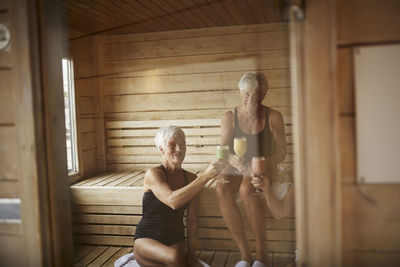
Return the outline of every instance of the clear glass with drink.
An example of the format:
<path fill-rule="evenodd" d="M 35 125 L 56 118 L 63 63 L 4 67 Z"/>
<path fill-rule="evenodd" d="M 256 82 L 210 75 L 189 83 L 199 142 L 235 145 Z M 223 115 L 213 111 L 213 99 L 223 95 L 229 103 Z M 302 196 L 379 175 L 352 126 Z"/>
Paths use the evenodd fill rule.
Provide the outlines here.
<path fill-rule="evenodd" d="M 216 151 L 216 156 L 217 160 L 221 159 L 226 160 L 228 160 L 229 156 L 229 146 L 218 145 Z M 218 174 L 217 182 L 224 183 L 229 183 L 229 181 L 224 179 L 222 173 L 219 176 Z"/>
<path fill-rule="evenodd" d="M 266 166 L 266 161 L 265 157 L 259 156 L 261 157 L 253 157 L 251 163 L 251 169 L 253 173 L 257 176 L 261 176 L 264 174 Z M 258 195 L 262 195 L 262 192 L 258 189 L 260 188 L 256 188 L 256 190 L 254 194 Z"/>
<path fill-rule="evenodd" d="M 247 151 L 247 142 L 245 137 L 240 137 L 238 138 L 234 138 L 234 150 L 237 155 L 241 157 L 243 157 Z"/>

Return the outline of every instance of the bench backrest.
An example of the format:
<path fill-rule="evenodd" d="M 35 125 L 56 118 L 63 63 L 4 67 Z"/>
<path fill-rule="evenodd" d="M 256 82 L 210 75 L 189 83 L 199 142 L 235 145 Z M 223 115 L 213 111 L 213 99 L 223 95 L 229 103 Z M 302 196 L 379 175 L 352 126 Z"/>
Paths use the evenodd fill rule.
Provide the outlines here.
<path fill-rule="evenodd" d="M 155 146 L 154 142 L 154 138 L 159 127 L 170 125 L 180 126 L 186 134 L 187 150 L 183 167 L 189 170 L 203 170 L 211 161 L 215 160 L 215 151 L 216 147 L 220 142 L 220 119 L 183 119 L 181 120 L 165 120 L 143 121 L 114 121 L 106 122 L 105 126 L 106 130 L 107 166 L 107 170 L 136 169 L 146 169 L 161 163 L 161 154 Z"/>
<path fill-rule="evenodd" d="M 216 146 L 220 144 L 220 119 L 182 119 L 178 120 L 163 120 L 141 121 L 109 121 L 105 123 L 106 136 L 107 162 L 107 170 L 145 170 L 161 163 L 161 154 L 155 146 L 154 142 L 154 138 L 159 127 L 163 126 L 172 125 L 178 126 L 182 128 L 186 135 L 187 149 L 185 160 L 183 166 L 186 170 L 195 171 L 204 170 L 209 163 L 215 160 L 215 156 Z M 290 117 L 284 117 L 287 146 L 287 154 L 285 160 L 280 164 L 286 167 L 292 165 L 292 133 Z"/>

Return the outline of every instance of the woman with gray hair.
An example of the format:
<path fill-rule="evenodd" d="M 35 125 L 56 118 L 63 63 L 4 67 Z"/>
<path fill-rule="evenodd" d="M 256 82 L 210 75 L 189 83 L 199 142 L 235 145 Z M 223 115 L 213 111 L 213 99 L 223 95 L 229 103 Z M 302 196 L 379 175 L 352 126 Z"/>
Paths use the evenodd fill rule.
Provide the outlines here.
<path fill-rule="evenodd" d="M 259 158 L 263 157 L 266 163 L 266 167 L 262 177 L 270 177 L 275 175 L 277 164 L 285 159 L 286 149 L 286 143 L 283 119 L 281 113 L 261 103 L 267 94 L 268 86 L 267 78 L 261 73 L 251 72 L 244 75 L 240 80 L 238 85 L 240 90 L 241 104 L 233 110 L 225 113 L 221 123 L 221 145 L 226 145 L 230 147 L 229 164 L 223 172 L 229 183 L 218 183 L 216 188 L 220 209 L 225 222 L 229 228 L 235 241 L 241 251 L 241 260 L 235 266 L 242 267 L 250 266 L 259 267 L 268 265 L 268 258 L 265 249 L 265 216 L 264 207 L 259 197 L 254 194 L 255 189 L 251 182 L 251 173 L 250 163 L 253 157 Z M 238 190 L 245 207 L 247 219 L 256 239 L 256 258 L 254 262 L 249 250 L 240 213 L 235 201 Z M 234 151 L 234 138 L 246 138 L 247 150 L 243 156 L 236 155 Z"/>
<path fill-rule="evenodd" d="M 156 146 L 163 155 L 162 164 L 156 167 L 150 168 L 145 175 L 143 188 L 144 192 L 143 199 L 143 216 L 136 229 L 134 247 L 134 256 L 138 264 L 142 266 L 203 266 L 196 257 L 194 244 L 197 218 L 196 203 L 196 196 L 209 180 L 215 177 L 224 165 L 222 161 L 210 164 L 203 174 L 198 176 L 181 168 L 185 157 L 186 149 L 185 134 L 181 129 L 175 126 L 160 127 L 155 139 Z M 187 229 L 188 242 L 185 247 L 183 216 L 186 209 L 188 210 Z"/>

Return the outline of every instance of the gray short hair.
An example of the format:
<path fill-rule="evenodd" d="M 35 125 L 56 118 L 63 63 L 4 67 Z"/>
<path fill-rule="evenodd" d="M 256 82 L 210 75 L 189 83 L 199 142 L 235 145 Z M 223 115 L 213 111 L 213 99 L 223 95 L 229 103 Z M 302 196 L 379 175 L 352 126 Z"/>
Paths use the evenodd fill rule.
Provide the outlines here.
<path fill-rule="evenodd" d="M 166 145 L 170 138 L 179 134 L 183 134 L 184 137 L 185 135 L 182 129 L 176 126 L 170 125 L 168 126 L 166 126 L 159 128 L 155 137 L 155 143 L 156 147 L 160 150 L 160 147 L 165 148 Z"/>
<path fill-rule="evenodd" d="M 259 88 L 260 92 L 261 93 L 266 94 L 266 93 L 268 89 L 268 81 L 266 77 L 263 73 L 257 72 L 248 72 L 242 76 L 238 84 L 241 93 L 249 92 L 253 91 L 253 92 Z"/>

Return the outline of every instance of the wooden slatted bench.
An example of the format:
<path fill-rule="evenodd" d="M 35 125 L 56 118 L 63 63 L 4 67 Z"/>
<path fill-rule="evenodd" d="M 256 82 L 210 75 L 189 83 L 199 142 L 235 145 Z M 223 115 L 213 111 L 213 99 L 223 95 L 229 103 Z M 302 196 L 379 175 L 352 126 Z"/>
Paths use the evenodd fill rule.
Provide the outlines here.
<path fill-rule="evenodd" d="M 113 267 L 116 260 L 122 256 L 133 251 L 132 247 L 102 246 L 88 245 L 75 246 L 74 263 L 74 267 L 84 267 L 82 266 L 95 267 L 101 266 L 108 267 Z M 199 250 L 197 254 L 200 259 L 213 267 L 232 267 L 240 258 L 240 253 L 236 251 L 203 250 Z M 286 266 L 294 261 L 293 255 L 287 254 L 273 255 L 271 252 L 270 257 L 270 262 L 273 267 L 277 267 Z"/>
<path fill-rule="evenodd" d="M 187 154 L 185 159 L 184 168 L 194 172 L 204 170 L 208 163 L 215 159 L 215 150 L 220 140 L 220 120 L 216 119 L 209 120 L 143 121 L 120 121 L 106 122 L 107 156 L 107 166 L 108 172 L 98 174 L 75 183 L 71 187 L 71 191 L 73 206 L 73 223 L 74 241 L 76 245 L 101 246 L 95 251 L 99 251 L 106 247 L 113 248 L 106 255 L 112 254 L 116 247 L 132 248 L 135 229 L 137 224 L 141 218 L 142 187 L 145 170 L 161 163 L 161 156 L 154 144 L 154 137 L 157 130 L 160 126 L 172 124 L 182 127 L 186 134 L 187 148 Z M 215 183 L 211 183 L 201 191 L 200 196 L 198 226 L 198 249 L 203 250 L 216 251 L 212 255 L 229 255 L 238 250 L 232 239 L 231 235 L 222 218 L 215 192 Z M 294 258 L 295 242 L 295 223 L 294 218 L 287 218 L 277 221 L 271 215 L 267 209 L 266 224 L 267 248 L 273 258 L 290 260 Z M 246 224 L 246 234 L 249 240 L 250 250 L 255 251 L 254 237 Z M 287 137 L 290 147 L 290 123 L 287 123 Z M 283 165 L 291 165 L 291 156 L 289 155 Z M 243 213 L 242 202 L 238 203 Z"/>

